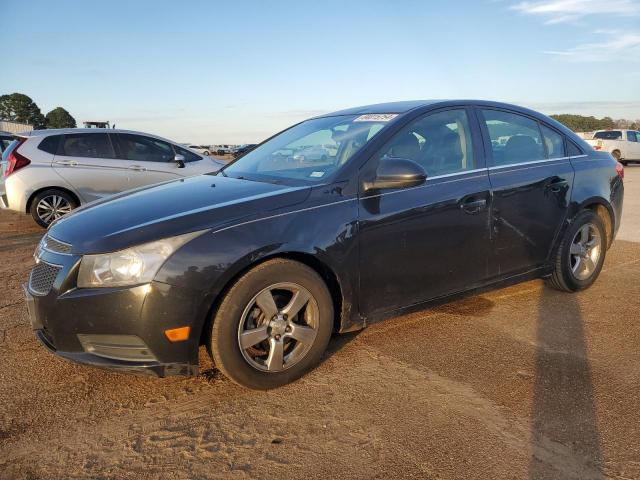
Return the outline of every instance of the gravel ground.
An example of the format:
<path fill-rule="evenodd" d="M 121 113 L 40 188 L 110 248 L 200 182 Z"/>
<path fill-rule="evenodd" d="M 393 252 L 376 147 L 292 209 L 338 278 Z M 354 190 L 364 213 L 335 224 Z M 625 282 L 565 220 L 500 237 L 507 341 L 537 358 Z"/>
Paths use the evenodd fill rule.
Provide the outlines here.
<path fill-rule="evenodd" d="M 621 479 L 640 478 L 640 350 L 640 281 L 640 218 L 634 208 L 640 206 L 640 167 L 627 169 L 624 227 L 608 255 L 601 277 L 591 289 L 575 295 L 559 293 L 534 280 L 373 325 L 360 333 L 335 337 L 321 366 L 296 383 L 268 393 L 243 390 L 221 376 L 202 354 L 203 374 L 196 378 L 147 379 L 73 365 L 53 356 L 38 345 L 29 328 L 20 286 L 26 279 L 35 245 L 42 233 L 27 217 L 0 211 L 0 379 L 0 478 L 128 478 L 137 479 L 272 478 L 402 478 L 440 479 L 475 478 Z"/>

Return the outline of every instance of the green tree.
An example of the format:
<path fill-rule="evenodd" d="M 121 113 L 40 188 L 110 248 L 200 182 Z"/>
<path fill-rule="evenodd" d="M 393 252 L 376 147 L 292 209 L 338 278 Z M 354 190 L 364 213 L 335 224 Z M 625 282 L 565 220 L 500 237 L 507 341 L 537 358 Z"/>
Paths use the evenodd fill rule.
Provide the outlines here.
<path fill-rule="evenodd" d="M 0 96 L 0 118 L 7 120 L 33 125 L 34 129 L 41 129 L 45 127 L 46 121 L 44 116 L 35 102 L 31 98 L 26 95 L 18 93 L 14 93 Z"/>
<path fill-rule="evenodd" d="M 70 115 L 68 111 L 61 107 L 57 107 L 46 114 L 46 124 L 47 128 L 76 128 L 76 120 Z"/>
<path fill-rule="evenodd" d="M 601 119 L 598 119 L 593 116 L 584 116 L 572 114 L 557 114 L 550 116 L 574 131 L 581 132 L 586 132 L 603 129 L 615 128 L 616 122 L 610 117 L 605 117 Z"/>

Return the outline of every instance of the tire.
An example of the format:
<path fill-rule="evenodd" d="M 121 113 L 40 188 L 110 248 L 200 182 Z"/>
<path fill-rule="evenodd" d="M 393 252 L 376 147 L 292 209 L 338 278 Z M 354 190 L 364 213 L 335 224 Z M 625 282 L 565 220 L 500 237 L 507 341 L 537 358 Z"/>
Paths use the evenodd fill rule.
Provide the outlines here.
<path fill-rule="evenodd" d="M 574 292 L 586 289 L 593 284 L 599 275 L 605 259 L 607 248 L 606 230 L 602 221 L 594 211 L 586 210 L 577 215 L 566 231 L 556 254 L 552 276 L 548 280 L 548 284 L 554 288 L 563 291 Z M 588 229 L 588 237 L 585 242 L 585 228 Z M 580 247 L 586 247 L 584 250 Z"/>
<path fill-rule="evenodd" d="M 627 161 L 620 161 L 621 164 L 626 167 L 627 165 L 628 167 L 629 162 Z"/>
<path fill-rule="evenodd" d="M 203 155 L 208 156 L 210 155 L 210 152 L 209 151 L 205 151 L 204 150 Z"/>
<path fill-rule="evenodd" d="M 76 199 L 65 191 L 57 189 L 48 189 L 37 194 L 33 199 L 30 206 L 30 213 L 37 224 L 46 229 L 51 222 L 69 213 L 78 206 Z"/>
<path fill-rule="evenodd" d="M 217 368 L 226 376 L 239 385 L 252 389 L 265 390 L 280 387 L 299 378 L 318 363 L 329 342 L 333 328 L 334 310 L 331 296 L 323 280 L 314 270 L 299 262 L 283 259 L 273 259 L 257 266 L 238 279 L 225 295 L 214 317 L 206 346 Z M 297 290 L 299 299 L 309 298 L 298 310 L 294 298 Z M 287 310 L 294 312 L 292 318 L 286 315 Z"/>
<path fill-rule="evenodd" d="M 621 155 L 620 151 L 616 150 L 614 150 L 611 154 L 615 160 L 620 161 Z"/>

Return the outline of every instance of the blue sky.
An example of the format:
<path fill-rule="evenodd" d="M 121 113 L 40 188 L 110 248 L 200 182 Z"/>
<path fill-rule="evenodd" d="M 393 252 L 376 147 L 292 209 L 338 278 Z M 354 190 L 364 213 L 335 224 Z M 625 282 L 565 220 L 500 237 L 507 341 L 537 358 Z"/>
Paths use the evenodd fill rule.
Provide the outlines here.
<path fill-rule="evenodd" d="M 258 141 L 298 120 L 323 112 L 359 105 L 386 101 L 427 98 L 483 98 L 517 103 L 548 113 L 572 113 L 640 119 L 640 0 L 474 0 L 442 1 L 387 0 L 260 1 L 256 0 L 212 1 L 110 0 L 105 2 L 0 0 L 2 62 L 0 78 L 0 93 L 22 92 L 32 97 L 45 113 L 56 106 L 64 106 L 79 122 L 92 119 L 114 121 L 118 127 L 153 132 L 182 142 L 237 143 Z"/>

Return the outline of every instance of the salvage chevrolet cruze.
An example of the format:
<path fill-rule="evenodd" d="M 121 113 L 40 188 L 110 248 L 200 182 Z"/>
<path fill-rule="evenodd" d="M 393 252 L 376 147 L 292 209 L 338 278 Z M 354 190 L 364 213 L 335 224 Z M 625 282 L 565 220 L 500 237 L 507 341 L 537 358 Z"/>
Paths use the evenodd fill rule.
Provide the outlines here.
<path fill-rule="evenodd" d="M 555 288 L 571 292 L 587 288 L 596 280 L 620 223 L 623 195 L 623 167 L 607 153 L 596 151 L 568 129 L 544 115 L 512 105 L 482 101 L 421 101 L 383 104 L 351 109 L 306 120 L 271 138 L 217 173 L 176 180 L 124 193 L 81 208 L 55 222 L 40 243 L 26 290 L 28 309 L 37 338 L 54 353 L 80 363 L 163 376 L 198 373 L 198 347 L 205 345 L 218 369 L 240 385 L 256 389 L 275 388 L 298 378 L 320 360 L 333 332 L 355 331 L 375 320 L 481 288 L 543 277 Z M 324 155 L 304 155 L 310 151 L 322 151 Z"/>

